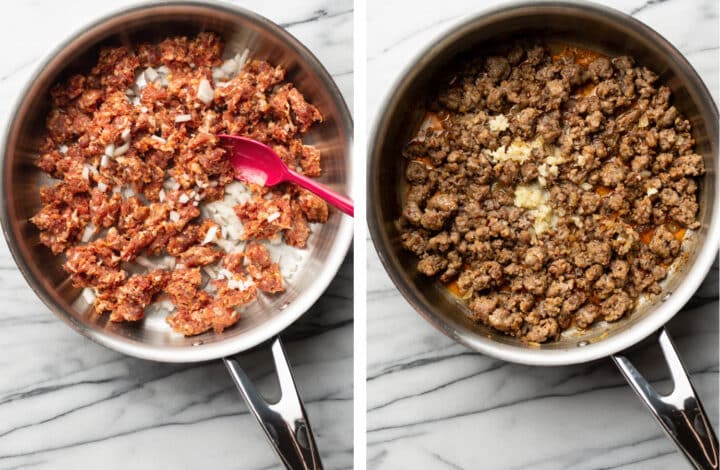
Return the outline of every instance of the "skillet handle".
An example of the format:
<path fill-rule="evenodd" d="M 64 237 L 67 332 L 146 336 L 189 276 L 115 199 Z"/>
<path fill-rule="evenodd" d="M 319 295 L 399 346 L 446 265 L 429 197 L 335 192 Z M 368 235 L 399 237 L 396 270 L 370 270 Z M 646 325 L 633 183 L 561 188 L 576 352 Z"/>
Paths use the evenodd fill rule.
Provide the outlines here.
<path fill-rule="evenodd" d="M 658 333 L 657 339 L 667 363 L 674 386 L 673 391 L 667 395 L 660 395 L 624 355 L 613 355 L 612 359 L 638 396 L 649 409 L 663 429 L 691 464 L 698 469 L 719 469 L 718 442 L 708 418 L 691 383 L 687 372 L 667 331 L 664 327 Z"/>
<path fill-rule="evenodd" d="M 272 342 L 271 350 L 273 355 L 281 395 L 277 403 L 267 403 L 237 361 L 232 358 L 224 358 L 223 361 L 241 395 L 265 432 L 268 439 L 286 468 L 294 470 L 322 470 L 322 464 L 308 420 L 279 337 L 276 337 Z"/>

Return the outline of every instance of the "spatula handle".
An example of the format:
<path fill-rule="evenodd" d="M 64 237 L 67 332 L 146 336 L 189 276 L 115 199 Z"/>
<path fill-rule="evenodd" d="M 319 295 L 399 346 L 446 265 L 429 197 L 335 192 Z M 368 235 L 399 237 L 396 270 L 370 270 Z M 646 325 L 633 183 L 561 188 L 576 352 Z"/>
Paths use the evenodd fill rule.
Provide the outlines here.
<path fill-rule="evenodd" d="M 331 190 L 327 187 L 311 179 L 297 173 L 293 171 L 289 171 L 289 175 L 288 180 L 312 192 L 324 200 L 342 211 L 346 214 L 352 217 L 354 216 L 354 204 L 352 200 Z"/>

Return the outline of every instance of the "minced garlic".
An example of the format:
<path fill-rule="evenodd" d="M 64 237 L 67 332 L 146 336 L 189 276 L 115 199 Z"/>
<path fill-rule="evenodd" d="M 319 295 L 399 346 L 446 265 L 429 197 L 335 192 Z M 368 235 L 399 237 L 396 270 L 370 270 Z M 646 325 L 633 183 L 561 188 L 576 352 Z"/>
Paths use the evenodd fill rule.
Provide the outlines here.
<path fill-rule="evenodd" d="M 509 122 L 506 116 L 502 114 L 498 114 L 500 115 L 493 116 L 488 122 L 489 127 L 491 131 L 496 132 L 503 131 L 507 129 L 509 125 Z"/>
<path fill-rule="evenodd" d="M 533 141 L 529 143 L 518 139 L 514 141 L 508 146 L 501 146 L 497 150 L 489 152 L 494 163 L 504 162 L 511 160 L 520 163 L 527 161 L 532 155 L 533 150 L 538 149 L 542 149 L 543 145 L 542 137 L 538 137 Z"/>
<path fill-rule="evenodd" d="M 549 195 L 547 191 L 537 185 L 532 184 L 528 185 L 518 185 L 515 189 L 515 198 L 514 202 L 515 206 L 530 209 L 535 209 L 546 201 Z"/>
<path fill-rule="evenodd" d="M 547 203 L 549 199 L 549 192 L 537 184 L 532 184 L 528 185 L 517 185 L 514 192 L 515 193 L 514 206 L 530 209 L 535 218 L 534 227 L 535 232 L 539 235 L 551 227 L 553 220 L 553 214 L 552 207 Z"/>

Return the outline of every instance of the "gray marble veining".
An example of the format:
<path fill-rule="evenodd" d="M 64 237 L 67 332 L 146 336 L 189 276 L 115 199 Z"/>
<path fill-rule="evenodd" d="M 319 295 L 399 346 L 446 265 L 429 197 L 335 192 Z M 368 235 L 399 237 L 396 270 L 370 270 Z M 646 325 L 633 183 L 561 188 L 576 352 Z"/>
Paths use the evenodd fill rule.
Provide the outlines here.
<path fill-rule="evenodd" d="M 55 318 L 33 294 L 14 265 L 4 241 L 0 245 L 0 383 L 0 469 L 130 468 L 141 469 L 178 468 L 263 469 L 280 467 L 263 434 L 239 396 L 221 362 L 186 365 L 167 365 L 129 358 L 92 343 Z M 351 250 L 335 281 L 306 315 L 282 335 L 326 468 L 348 468 L 352 467 L 353 332 L 352 275 L 353 267 Z M 15 97 L 44 53 L 85 22 L 133 2 L 88 1 L 61 2 L 43 1 L 5 3 L 0 20 L 0 39 L 13 46 L 0 48 L 0 125 L 3 129 Z M 237 1 L 284 26 L 316 54 L 336 80 L 348 103 L 352 106 L 352 1 L 311 0 L 304 2 Z M 269 357 L 259 352 L 243 355 L 243 364 L 249 364 L 249 374 L 259 380 L 261 390 L 274 390 Z"/>
<path fill-rule="evenodd" d="M 452 469 L 535 470 L 620 468 L 627 469 L 681 469 L 686 465 L 609 360 L 571 367 L 535 368 L 502 362 L 477 354 L 445 337 L 417 315 L 396 290 L 377 258 L 372 243 L 368 240 L 368 452 L 368 469 Z M 394 80 L 420 49 L 461 19 L 483 7 L 505 3 L 500 0 L 439 2 L 418 0 L 410 10 L 402 0 L 368 0 L 368 119 L 371 126 L 381 103 Z M 613 0 L 604 3 L 632 14 L 663 34 L 690 59 L 718 101 L 718 3 L 714 0 L 684 2 L 677 0 Z M 718 425 L 718 272 L 717 263 L 698 292 L 682 312 L 671 321 L 668 326 L 716 429 Z M 656 345 L 645 342 L 630 356 L 658 387 L 668 387 L 667 374 Z"/>

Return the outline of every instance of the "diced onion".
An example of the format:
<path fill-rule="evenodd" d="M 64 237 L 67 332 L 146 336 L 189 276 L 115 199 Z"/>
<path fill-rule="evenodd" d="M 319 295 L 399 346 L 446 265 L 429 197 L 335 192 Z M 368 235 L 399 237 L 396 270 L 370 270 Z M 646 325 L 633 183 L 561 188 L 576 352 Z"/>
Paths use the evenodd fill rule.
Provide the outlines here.
<path fill-rule="evenodd" d="M 225 73 L 219 68 L 213 68 L 212 73 L 212 75 L 214 82 L 219 82 L 219 81 L 227 79 L 227 77 Z M 216 87 L 219 84 L 215 83 Z"/>
<path fill-rule="evenodd" d="M 170 220 L 173 222 L 177 222 L 180 220 L 180 216 L 178 212 L 176 211 L 171 211 L 169 215 Z"/>
<path fill-rule="evenodd" d="M 102 158 L 101 156 L 101 160 L 100 164 L 101 168 L 107 167 L 107 166 L 109 163 L 109 157 L 107 154 L 103 154 Z"/>
<path fill-rule="evenodd" d="M 217 279 L 218 275 L 216 268 L 210 265 L 207 265 L 202 268 L 205 273 L 212 279 Z"/>
<path fill-rule="evenodd" d="M 84 244 L 90 241 L 95 232 L 95 227 L 92 223 L 88 223 L 84 230 L 81 240 Z"/>
<path fill-rule="evenodd" d="M 278 212 L 274 212 L 267 217 L 267 222 L 271 222 L 279 218 L 281 214 Z"/>
<path fill-rule="evenodd" d="M 174 184 L 177 182 L 171 177 L 167 177 L 163 182 L 163 186 L 166 190 L 170 190 L 174 189 Z"/>
<path fill-rule="evenodd" d="M 208 80 L 206 79 L 202 79 L 199 84 L 197 94 L 197 98 L 201 101 L 207 105 L 211 104 L 213 100 L 214 96 L 214 92 Z"/>
<path fill-rule="evenodd" d="M 126 128 L 126 129 L 122 131 L 121 136 L 122 140 L 127 142 L 128 141 L 129 141 L 131 134 L 131 132 L 129 128 Z"/>
<path fill-rule="evenodd" d="M 188 203 L 189 199 L 188 195 L 184 194 L 182 194 L 178 199 L 178 201 L 182 204 Z"/>
<path fill-rule="evenodd" d="M 245 64 L 247 61 L 249 54 L 249 50 L 247 47 L 238 58 L 238 55 L 235 56 L 235 61 L 237 64 L 237 72 L 240 72 L 243 68 Z"/>
<path fill-rule="evenodd" d="M 192 118 L 193 117 L 189 114 L 180 114 L 175 117 L 175 122 L 178 123 L 187 122 L 191 120 Z"/>
<path fill-rule="evenodd" d="M 118 156 L 124 155 L 128 150 L 130 145 L 130 141 L 126 142 L 121 146 L 116 148 L 113 153 L 113 156 L 117 157 Z"/>
<path fill-rule="evenodd" d="M 103 193 L 107 191 L 107 185 L 101 181 L 99 182 L 98 183 L 97 188 Z"/>
<path fill-rule="evenodd" d="M 158 72 L 153 68 L 152 67 L 148 67 L 144 72 L 145 79 L 149 82 L 154 82 L 159 76 Z"/>
<path fill-rule="evenodd" d="M 173 310 L 175 307 L 171 300 L 167 299 L 164 299 L 156 303 L 159 303 L 162 307 L 167 308 L 171 310 Z"/>
<path fill-rule="evenodd" d="M 221 247 L 224 251 L 228 252 L 232 252 L 238 248 L 238 244 L 232 241 L 228 240 L 221 239 L 216 241 L 216 244 Z"/>
<path fill-rule="evenodd" d="M 84 288 L 81 294 L 83 299 L 83 300 L 89 304 L 93 304 L 96 298 L 95 294 L 91 288 Z"/>
<path fill-rule="evenodd" d="M 166 197 L 165 192 L 163 189 L 160 189 L 158 197 L 159 197 L 159 201 L 162 202 L 164 201 Z"/>
<path fill-rule="evenodd" d="M 201 244 L 205 245 L 216 239 L 218 227 L 216 226 L 211 226 L 208 230 L 208 231 Z"/>
<path fill-rule="evenodd" d="M 86 164 L 83 165 L 83 178 L 87 180 L 89 180 L 91 174 L 96 175 L 98 174 L 97 167 L 96 169 L 94 166 Z"/>
<path fill-rule="evenodd" d="M 151 139 L 155 140 L 161 143 L 165 143 L 167 142 L 166 139 L 163 138 L 159 136 L 155 135 L 150 135 Z"/>
<path fill-rule="evenodd" d="M 227 60 L 220 66 L 220 70 L 227 76 L 231 76 L 237 73 L 238 68 L 238 64 L 233 57 Z"/>
<path fill-rule="evenodd" d="M 145 74 L 141 73 L 136 80 L 136 84 L 139 90 L 140 90 L 144 89 L 147 85 L 147 79 Z"/>
<path fill-rule="evenodd" d="M 61 145 L 58 150 L 60 153 L 65 154 L 66 154 L 68 150 L 68 146 L 66 145 Z"/>
<path fill-rule="evenodd" d="M 158 263 L 156 263 L 144 256 L 139 256 L 136 258 L 136 262 L 142 266 L 149 269 L 155 269 L 158 267 Z"/>
<path fill-rule="evenodd" d="M 254 281 L 253 283 L 252 280 L 247 280 L 229 279 L 227 283 L 227 287 L 231 289 L 235 289 L 243 291 L 254 285 Z"/>
<path fill-rule="evenodd" d="M 114 144 L 109 144 L 105 149 L 105 155 L 112 156 L 113 156 L 115 147 Z"/>
<path fill-rule="evenodd" d="M 228 239 L 233 240 L 239 240 L 243 232 L 243 227 L 241 223 L 235 219 L 237 219 L 236 217 L 229 220 L 227 227 Z"/>

